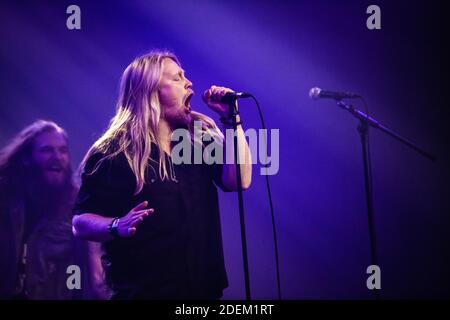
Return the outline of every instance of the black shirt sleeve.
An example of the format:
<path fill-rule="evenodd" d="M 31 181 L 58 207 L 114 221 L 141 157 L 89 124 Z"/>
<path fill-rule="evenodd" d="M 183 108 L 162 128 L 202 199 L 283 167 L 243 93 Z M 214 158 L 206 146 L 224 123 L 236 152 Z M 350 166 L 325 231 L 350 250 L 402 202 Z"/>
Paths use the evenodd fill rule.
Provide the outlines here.
<path fill-rule="evenodd" d="M 212 174 L 213 180 L 215 185 L 225 192 L 232 192 L 232 190 L 228 189 L 224 184 L 222 179 L 223 165 L 224 164 L 212 164 L 214 165 L 210 165 L 210 166 L 212 170 Z"/>
<path fill-rule="evenodd" d="M 123 216 L 128 212 L 129 206 L 133 196 L 135 185 L 134 176 L 123 153 L 111 159 L 105 159 L 100 162 L 104 155 L 100 153 L 96 153 L 89 158 L 81 175 L 81 185 L 75 203 L 73 214 L 78 215 L 84 213 L 92 213 L 109 217 Z"/>

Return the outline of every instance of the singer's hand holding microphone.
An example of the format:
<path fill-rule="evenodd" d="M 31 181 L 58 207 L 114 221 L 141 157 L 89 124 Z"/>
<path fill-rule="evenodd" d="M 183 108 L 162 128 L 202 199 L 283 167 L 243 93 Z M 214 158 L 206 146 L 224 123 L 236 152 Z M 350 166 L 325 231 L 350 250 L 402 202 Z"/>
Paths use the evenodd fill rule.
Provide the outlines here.
<path fill-rule="evenodd" d="M 235 92 L 231 89 L 226 87 L 212 86 L 209 89 L 205 90 L 202 96 L 203 101 L 214 111 L 222 117 L 229 117 L 230 112 L 229 109 L 229 103 L 234 101 L 239 98 L 242 98 L 250 96 L 246 93 L 240 92 Z"/>

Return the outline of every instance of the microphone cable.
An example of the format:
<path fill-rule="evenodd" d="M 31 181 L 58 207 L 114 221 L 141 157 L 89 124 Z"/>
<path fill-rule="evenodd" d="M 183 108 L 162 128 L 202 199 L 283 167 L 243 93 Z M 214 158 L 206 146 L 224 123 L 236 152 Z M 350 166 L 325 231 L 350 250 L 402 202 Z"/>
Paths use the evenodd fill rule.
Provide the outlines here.
<path fill-rule="evenodd" d="M 278 300 L 281 300 L 281 286 L 280 281 L 279 262 L 279 258 L 278 245 L 276 228 L 275 217 L 272 198 L 270 184 L 269 179 L 269 175 L 265 174 L 266 186 L 267 189 L 270 208 L 273 234 L 274 249 L 276 266 L 277 288 Z M 261 122 L 262 128 L 266 131 L 266 135 L 263 135 L 265 141 L 266 149 L 268 149 L 267 137 L 267 131 L 264 120 L 261 108 L 259 103 L 255 97 L 251 94 L 248 95 L 255 101 L 258 111 Z M 266 166 L 266 174 L 267 172 L 267 163 Z M 267 151 L 266 156 L 267 158 Z"/>

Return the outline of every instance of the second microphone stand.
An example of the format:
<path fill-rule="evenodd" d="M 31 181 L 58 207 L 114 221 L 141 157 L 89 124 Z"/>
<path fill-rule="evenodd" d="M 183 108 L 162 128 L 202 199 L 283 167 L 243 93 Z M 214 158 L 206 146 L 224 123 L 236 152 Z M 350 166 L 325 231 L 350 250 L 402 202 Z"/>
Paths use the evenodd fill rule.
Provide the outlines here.
<path fill-rule="evenodd" d="M 336 100 L 338 106 L 349 112 L 358 119 L 360 120 L 358 127 L 358 131 L 360 135 L 361 139 L 362 150 L 364 166 L 365 190 L 368 218 L 369 232 L 372 264 L 378 266 L 375 229 L 373 218 L 374 214 L 373 205 L 372 182 L 370 160 L 370 156 L 368 146 L 368 134 L 369 126 L 376 128 L 410 147 L 425 157 L 433 161 L 437 160 L 434 156 L 423 150 L 413 143 L 386 127 L 376 120 L 363 112 L 353 107 L 352 105 L 344 103 L 343 100 Z M 375 293 L 378 300 L 380 297 L 377 289 Z"/>

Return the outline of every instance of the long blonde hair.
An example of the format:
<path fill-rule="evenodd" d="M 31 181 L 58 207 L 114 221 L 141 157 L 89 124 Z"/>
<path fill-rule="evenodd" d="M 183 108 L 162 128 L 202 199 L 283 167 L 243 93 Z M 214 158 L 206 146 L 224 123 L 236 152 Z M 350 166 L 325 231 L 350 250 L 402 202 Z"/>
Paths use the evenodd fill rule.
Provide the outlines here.
<path fill-rule="evenodd" d="M 149 163 L 152 143 L 156 144 L 159 150 L 159 176 L 161 180 L 168 179 L 174 179 L 173 175 L 169 174 L 166 163 L 166 154 L 161 148 L 157 132 L 161 114 L 161 107 L 158 94 L 158 88 L 162 74 L 162 64 L 164 59 L 168 58 L 180 65 L 179 61 L 173 53 L 166 51 L 153 51 L 135 59 L 125 70 L 122 76 L 116 114 L 111 120 L 108 128 L 98 140 L 94 143 L 85 156 L 80 166 L 82 172 L 89 157 L 98 152 L 104 155 L 97 163 L 91 173 L 97 170 L 102 161 L 114 157 L 123 152 L 135 177 L 136 182 L 135 195 L 141 191 L 145 182 L 145 173 Z M 198 112 L 191 112 L 192 124 L 188 125 L 192 138 L 194 121 L 202 121 L 202 134 L 208 134 L 215 140 L 221 143 L 223 139 L 223 135 L 212 119 Z"/>

